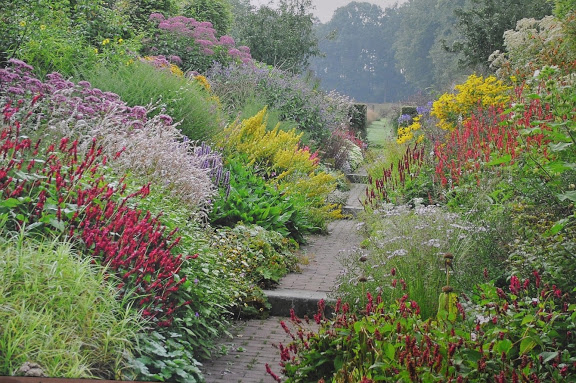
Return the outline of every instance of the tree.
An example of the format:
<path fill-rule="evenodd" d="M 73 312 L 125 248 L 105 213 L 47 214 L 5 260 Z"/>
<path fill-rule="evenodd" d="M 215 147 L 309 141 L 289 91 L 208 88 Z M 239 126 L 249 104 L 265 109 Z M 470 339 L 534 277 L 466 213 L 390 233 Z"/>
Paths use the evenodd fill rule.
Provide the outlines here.
<path fill-rule="evenodd" d="M 462 38 L 447 49 L 456 52 L 460 52 L 464 55 L 460 61 L 461 66 L 472 68 L 482 72 L 488 70 L 488 57 L 496 50 L 504 51 L 504 32 L 515 28 L 518 20 L 525 18 L 540 18 L 552 14 L 553 4 L 547 0 L 478 0 L 471 7 L 455 9 L 455 14 L 458 20 L 457 26 Z"/>
<path fill-rule="evenodd" d="M 232 7 L 228 0 L 189 0 L 182 8 L 182 14 L 187 17 L 193 18 L 199 21 L 207 21 L 211 22 L 214 28 L 220 36 L 229 33 L 233 22 Z"/>
<path fill-rule="evenodd" d="M 255 11 L 251 8 L 235 20 L 233 31 L 233 35 L 240 44 L 250 47 L 252 57 L 257 60 L 276 67 L 296 73 L 300 73 L 308 67 L 310 58 L 319 54 L 318 41 L 313 31 L 314 17 L 311 12 L 312 6 L 311 0 L 280 0 L 278 8 L 273 8 L 269 6 L 262 6 Z M 236 6 L 243 4 L 236 2 Z"/>
<path fill-rule="evenodd" d="M 333 36 L 320 40 L 319 48 L 324 52 L 323 57 L 315 58 L 311 67 L 317 77 L 321 79 L 323 89 L 333 89 L 364 102 L 377 102 L 396 101 L 410 93 L 411 89 L 406 83 L 401 73 L 397 70 L 392 49 L 394 32 L 398 24 L 397 15 L 394 8 L 385 10 L 376 5 L 364 2 L 353 2 L 344 7 L 338 8 L 329 22 L 317 27 L 318 36 Z"/>
<path fill-rule="evenodd" d="M 397 68 L 403 73 L 407 82 L 421 91 L 428 92 L 432 90 L 440 90 L 455 80 L 460 74 L 458 66 L 458 57 L 456 53 L 447 52 L 443 47 L 446 41 L 452 41 L 456 39 L 455 22 L 453 11 L 458 7 L 465 6 L 466 0 L 411 0 L 400 6 L 397 10 L 400 21 L 395 35 L 394 52 Z"/>
<path fill-rule="evenodd" d="M 153 13 L 160 13 L 167 17 L 173 16 L 177 10 L 175 0 L 128 0 L 124 2 L 119 2 L 119 10 L 128 15 L 130 21 L 137 31 L 144 31 L 152 24 L 149 24 L 149 16 Z"/>

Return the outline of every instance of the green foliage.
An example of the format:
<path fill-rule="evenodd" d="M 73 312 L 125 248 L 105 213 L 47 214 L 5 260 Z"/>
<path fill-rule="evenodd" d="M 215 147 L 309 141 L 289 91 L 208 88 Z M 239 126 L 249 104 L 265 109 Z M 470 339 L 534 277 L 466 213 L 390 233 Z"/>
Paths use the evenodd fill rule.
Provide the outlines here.
<path fill-rule="evenodd" d="M 199 367 L 201 364 L 194 359 L 190 344 L 183 340 L 178 333 L 166 331 L 152 331 L 152 332 L 140 335 L 138 351 L 140 355 L 135 357 L 130 360 L 132 371 L 130 378 L 134 380 L 149 381 L 178 381 L 194 383 L 199 383 L 204 381 Z"/>
<path fill-rule="evenodd" d="M 199 21 L 207 21 L 211 22 L 217 32 L 218 37 L 230 33 L 233 17 L 231 6 L 228 0 L 187 0 L 182 9 L 182 13 L 184 16 L 193 18 Z"/>
<path fill-rule="evenodd" d="M 574 0 L 553 0 L 554 6 L 554 15 L 561 19 L 565 18 L 567 16 L 576 9 L 576 1 Z"/>
<path fill-rule="evenodd" d="M 210 237 L 209 245 L 216 256 L 215 260 L 220 278 L 225 278 L 229 286 L 234 287 L 233 296 L 227 306 L 234 315 L 244 318 L 266 316 L 270 306 L 261 289 L 275 287 L 280 279 L 289 272 L 297 271 L 298 267 L 295 252 L 298 246 L 294 240 L 286 238 L 277 232 L 266 230 L 260 226 L 254 225 L 237 224 L 234 228 L 221 228 L 213 232 Z"/>
<path fill-rule="evenodd" d="M 130 310 L 126 300 L 122 300 L 115 286 L 118 282 L 103 269 L 77 253 L 72 244 L 46 240 L 38 241 L 25 236 L 2 231 L 0 239 L 0 350 L 0 375 L 11 376 L 26 362 L 38 362 L 45 375 L 52 377 L 118 379 L 128 374 L 126 359 L 136 345 L 136 336 L 145 323 L 137 312 Z M 8 218 L 8 214 L 1 214 L 2 227 Z"/>
<path fill-rule="evenodd" d="M 281 120 L 291 125 L 296 124 L 309 138 L 310 146 L 324 150 L 329 151 L 331 132 L 346 127 L 349 123 L 350 101 L 348 97 L 334 91 L 325 92 L 316 88 L 306 80 L 291 73 L 267 66 L 258 66 L 235 65 L 224 67 L 220 65 L 214 65 L 207 75 L 211 83 L 214 94 L 219 97 L 229 114 L 235 116 L 243 106 L 256 100 L 266 106 L 271 110 L 279 111 Z M 337 154 L 336 150 L 325 157 L 335 159 L 331 154 Z"/>
<path fill-rule="evenodd" d="M 220 197 L 214 201 L 213 209 L 210 213 L 210 220 L 213 225 L 233 226 L 240 222 L 259 225 L 268 230 L 276 231 L 284 235 L 289 236 L 299 241 L 303 241 L 306 233 L 318 230 L 309 223 L 301 209 L 295 206 L 290 198 L 273 186 L 268 184 L 263 176 L 259 174 L 253 167 L 246 165 L 246 159 L 240 159 L 228 158 L 228 165 L 231 173 L 230 178 L 230 189 L 228 194 L 226 190 L 220 190 Z"/>
<path fill-rule="evenodd" d="M 25 60 L 35 67 L 38 73 L 45 74 L 54 71 L 58 71 L 68 76 L 72 74 L 76 65 L 87 64 L 96 60 L 93 50 L 104 39 L 126 39 L 131 36 L 131 32 L 124 16 L 115 10 L 106 2 L 101 0 L 95 1 L 81 0 L 72 2 L 64 1 L 37 1 L 25 0 L 18 2 L 12 2 L 4 8 L 0 16 L 4 22 L 0 26 L 0 32 L 5 37 L 0 44 L 0 63 L 12 57 L 17 57 Z"/>
<path fill-rule="evenodd" d="M 118 7 L 121 12 L 127 15 L 131 25 L 135 28 L 137 32 L 147 32 L 151 27 L 149 20 L 150 15 L 154 13 L 161 13 L 168 17 L 176 14 L 177 8 L 175 0 L 120 0 L 118 3 Z"/>

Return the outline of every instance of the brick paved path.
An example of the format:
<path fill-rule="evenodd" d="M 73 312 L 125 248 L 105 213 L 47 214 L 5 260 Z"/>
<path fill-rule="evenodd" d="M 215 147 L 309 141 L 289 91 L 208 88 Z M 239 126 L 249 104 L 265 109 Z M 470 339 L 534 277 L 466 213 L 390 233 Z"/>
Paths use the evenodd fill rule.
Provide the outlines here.
<path fill-rule="evenodd" d="M 278 351 L 273 345 L 280 343 L 289 343 L 289 338 L 279 324 L 281 317 L 271 317 L 265 320 L 252 320 L 237 323 L 231 331 L 235 338 L 225 339 L 222 344 L 228 348 L 227 354 L 204 363 L 203 370 L 207 383 L 225 382 L 238 383 L 273 383 L 274 379 L 266 373 L 265 365 L 269 364 L 275 373 L 280 374 L 281 369 L 279 365 L 280 360 Z M 337 257 L 343 252 L 351 252 L 357 249 L 361 241 L 361 237 L 358 231 L 358 221 L 354 219 L 348 219 L 331 222 L 328 227 L 328 235 L 311 236 L 308 240 L 308 244 L 302 247 L 302 251 L 309 257 L 310 261 L 308 265 L 303 265 L 301 273 L 290 274 L 282 279 L 278 289 L 290 289 L 324 293 L 330 292 L 335 285 L 342 268 Z M 354 185 L 348 200 L 349 205 L 359 207 L 359 201 L 364 191 L 363 185 Z"/>

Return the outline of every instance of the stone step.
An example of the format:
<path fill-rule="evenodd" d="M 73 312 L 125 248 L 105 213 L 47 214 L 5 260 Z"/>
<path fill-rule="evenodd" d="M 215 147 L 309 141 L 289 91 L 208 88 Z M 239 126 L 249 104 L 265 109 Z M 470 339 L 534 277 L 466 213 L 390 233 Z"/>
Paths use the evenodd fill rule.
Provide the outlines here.
<path fill-rule="evenodd" d="M 353 173 L 351 174 L 346 174 L 347 179 L 352 183 L 363 184 L 367 184 L 368 182 L 368 175 L 364 173 Z"/>
<path fill-rule="evenodd" d="M 333 306 L 335 302 L 327 297 L 326 292 L 319 292 L 302 290 L 288 289 L 278 289 L 274 290 L 263 290 L 271 306 L 270 316 L 290 317 L 290 312 L 293 308 L 296 315 L 301 318 L 306 315 L 311 318 L 318 313 L 318 302 L 323 299 L 326 304 L 326 308 L 324 312 L 326 316 L 331 315 Z"/>
<path fill-rule="evenodd" d="M 347 216 L 351 216 L 354 218 L 356 218 L 358 214 L 359 213 L 363 211 L 364 209 L 363 207 L 348 205 L 342 207 L 342 214 Z"/>

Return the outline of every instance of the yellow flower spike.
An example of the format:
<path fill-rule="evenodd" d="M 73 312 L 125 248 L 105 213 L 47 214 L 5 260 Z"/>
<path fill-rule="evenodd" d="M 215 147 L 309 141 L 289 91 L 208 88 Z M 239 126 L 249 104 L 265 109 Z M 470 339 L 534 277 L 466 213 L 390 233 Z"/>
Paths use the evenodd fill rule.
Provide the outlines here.
<path fill-rule="evenodd" d="M 25 27 L 26 25 L 26 21 L 23 20 L 19 22 L 19 24 L 21 27 Z"/>
<path fill-rule="evenodd" d="M 110 43 L 110 39 L 107 38 L 102 41 L 102 45 L 106 45 Z"/>
<path fill-rule="evenodd" d="M 121 44 L 125 41 L 121 38 L 119 38 L 117 41 L 118 44 Z"/>
<path fill-rule="evenodd" d="M 44 24 L 40 25 L 40 30 L 43 31 L 46 29 L 46 25 L 42 25 Z"/>

